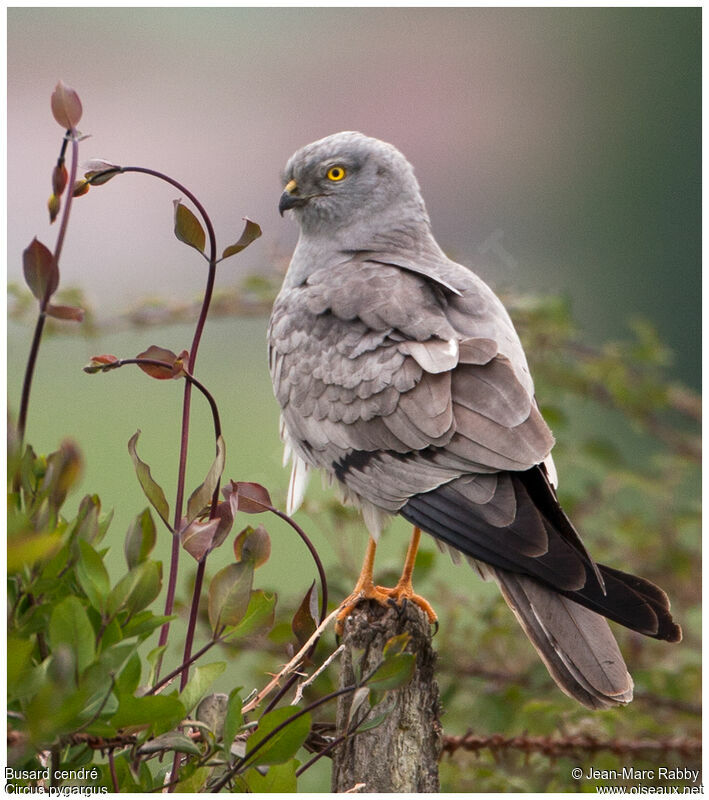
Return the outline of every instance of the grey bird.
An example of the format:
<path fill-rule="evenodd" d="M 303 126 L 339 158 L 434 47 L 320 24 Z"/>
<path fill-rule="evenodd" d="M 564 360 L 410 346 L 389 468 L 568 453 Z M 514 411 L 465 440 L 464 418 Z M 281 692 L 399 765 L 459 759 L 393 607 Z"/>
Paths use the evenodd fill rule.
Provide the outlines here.
<path fill-rule="evenodd" d="M 450 260 L 436 242 L 413 169 L 396 147 L 356 132 L 341 132 L 302 147 L 287 162 L 279 211 L 291 210 L 300 226 L 300 236 L 281 289 L 275 301 L 268 329 L 269 363 L 275 394 L 281 408 L 281 433 L 292 469 L 287 501 L 290 514 L 301 504 L 309 471 L 318 467 L 341 491 L 343 500 L 359 506 L 371 536 L 359 581 L 340 615 L 345 616 L 362 596 L 385 601 L 411 599 L 435 619 L 433 609 L 411 589 L 413 562 L 422 530 L 471 562 L 485 579 L 493 579 L 561 690 L 591 709 L 610 708 L 632 700 L 633 683 L 605 617 L 648 636 L 676 643 L 682 631 L 672 618 L 666 593 L 649 581 L 594 562 L 558 502 L 551 450 L 555 440 L 539 411 L 525 354 L 507 311 L 492 290 L 469 269 Z M 393 590 L 375 586 L 372 575 L 376 540 L 390 516 L 399 514 L 416 526 L 401 579 Z"/>

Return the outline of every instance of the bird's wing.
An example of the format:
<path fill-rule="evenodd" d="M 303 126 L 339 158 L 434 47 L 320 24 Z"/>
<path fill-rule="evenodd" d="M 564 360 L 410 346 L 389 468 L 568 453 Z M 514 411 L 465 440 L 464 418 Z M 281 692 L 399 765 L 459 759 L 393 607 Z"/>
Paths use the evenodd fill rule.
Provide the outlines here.
<path fill-rule="evenodd" d="M 472 291 L 466 296 L 453 295 L 454 306 L 441 286 L 396 267 L 367 261 L 354 261 L 314 273 L 304 285 L 284 291 L 274 306 L 269 335 L 272 378 L 288 435 L 302 460 L 335 473 L 354 492 L 387 510 L 397 511 L 411 495 L 431 489 L 465 472 L 494 473 L 500 470 L 521 470 L 545 460 L 554 441 L 537 408 L 523 353 L 509 319 L 497 300 Z M 475 305 L 479 325 L 459 325 L 470 313 L 460 302 Z M 388 470 L 388 480 L 382 481 L 371 470 Z M 415 467 L 407 479 L 405 460 Z M 394 475 L 391 471 L 392 458 L 399 463 Z"/>
<path fill-rule="evenodd" d="M 284 288 L 275 303 L 269 330 L 270 367 L 276 394 L 282 409 L 284 439 L 295 454 L 289 498 L 292 511 L 302 497 L 308 465 L 320 467 L 345 485 L 352 500 L 394 514 L 413 498 L 466 474 L 468 493 L 476 499 L 483 517 L 502 525 L 515 518 L 515 496 L 498 472 L 525 470 L 547 458 L 554 441 L 535 404 L 532 383 L 519 340 L 501 303 L 483 283 L 461 266 L 445 277 L 457 284 L 455 292 L 436 279 L 426 279 L 406 268 L 355 257 L 316 272 L 301 286 Z M 546 534 L 538 524 L 533 553 L 546 549 Z M 379 525 L 382 518 L 374 513 L 367 521 Z"/>
<path fill-rule="evenodd" d="M 295 453 L 291 505 L 296 507 L 308 465 L 322 468 L 345 486 L 350 497 L 370 510 L 399 513 L 457 551 L 503 571 L 530 575 L 550 588 L 648 635 L 674 640 L 679 635 L 664 598 L 653 596 L 652 585 L 633 585 L 599 570 L 561 509 L 541 463 L 547 458 L 554 441 L 538 410 L 524 354 L 506 310 L 487 286 L 464 268 L 449 264 L 431 279 L 389 263 L 353 258 L 313 273 L 302 286 L 285 288 L 275 303 L 269 331 L 270 365 L 275 391 L 282 409 L 284 436 Z M 382 522 L 376 514 L 364 515 L 371 529 Z"/>

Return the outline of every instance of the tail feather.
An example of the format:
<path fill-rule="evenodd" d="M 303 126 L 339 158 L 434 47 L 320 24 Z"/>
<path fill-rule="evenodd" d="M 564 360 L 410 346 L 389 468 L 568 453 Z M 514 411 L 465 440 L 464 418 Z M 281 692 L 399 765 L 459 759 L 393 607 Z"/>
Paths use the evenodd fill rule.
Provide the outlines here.
<path fill-rule="evenodd" d="M 529 578 L 497 569 L 491 571 L 500 586 L 503 596 L 558 685 L 565 693 L 590 709 L 606 709 L 629 703 L 633 696 L 633 683 L 615 639 L 606 621 L 603 617 Z"/>

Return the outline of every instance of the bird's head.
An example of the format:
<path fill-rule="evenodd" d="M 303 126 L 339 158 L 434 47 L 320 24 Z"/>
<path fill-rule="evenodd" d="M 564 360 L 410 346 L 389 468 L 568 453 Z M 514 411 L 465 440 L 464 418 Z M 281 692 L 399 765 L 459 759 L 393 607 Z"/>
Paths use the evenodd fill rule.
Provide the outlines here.
<path fill-rule="evenodd" d="M 278 206 L 281 214 L 288 210 L 293 211 L 304 233 L 329 235 L 344 229 L 375 235 L 394 225 L 428 227 L 428 218 L 412 167 L 403 155 L 392 145 L 356 132 L 347 131 L 334 134 L 301 148 L 288 161 L 283 176 L 284 189 Z"/>

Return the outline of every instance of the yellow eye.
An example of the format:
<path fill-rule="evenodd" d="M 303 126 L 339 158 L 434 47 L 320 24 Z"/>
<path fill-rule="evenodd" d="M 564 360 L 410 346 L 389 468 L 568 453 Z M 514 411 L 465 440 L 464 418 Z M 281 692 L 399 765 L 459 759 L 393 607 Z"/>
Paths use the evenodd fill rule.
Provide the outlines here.
<path fill-rule="evenodd" d="M 327 178 L 330 180 L 335 182 L 340 181 L 346 177 L 346 171 L 344 167 L 337 165 L 330 168 L 327 173 Z"/>

